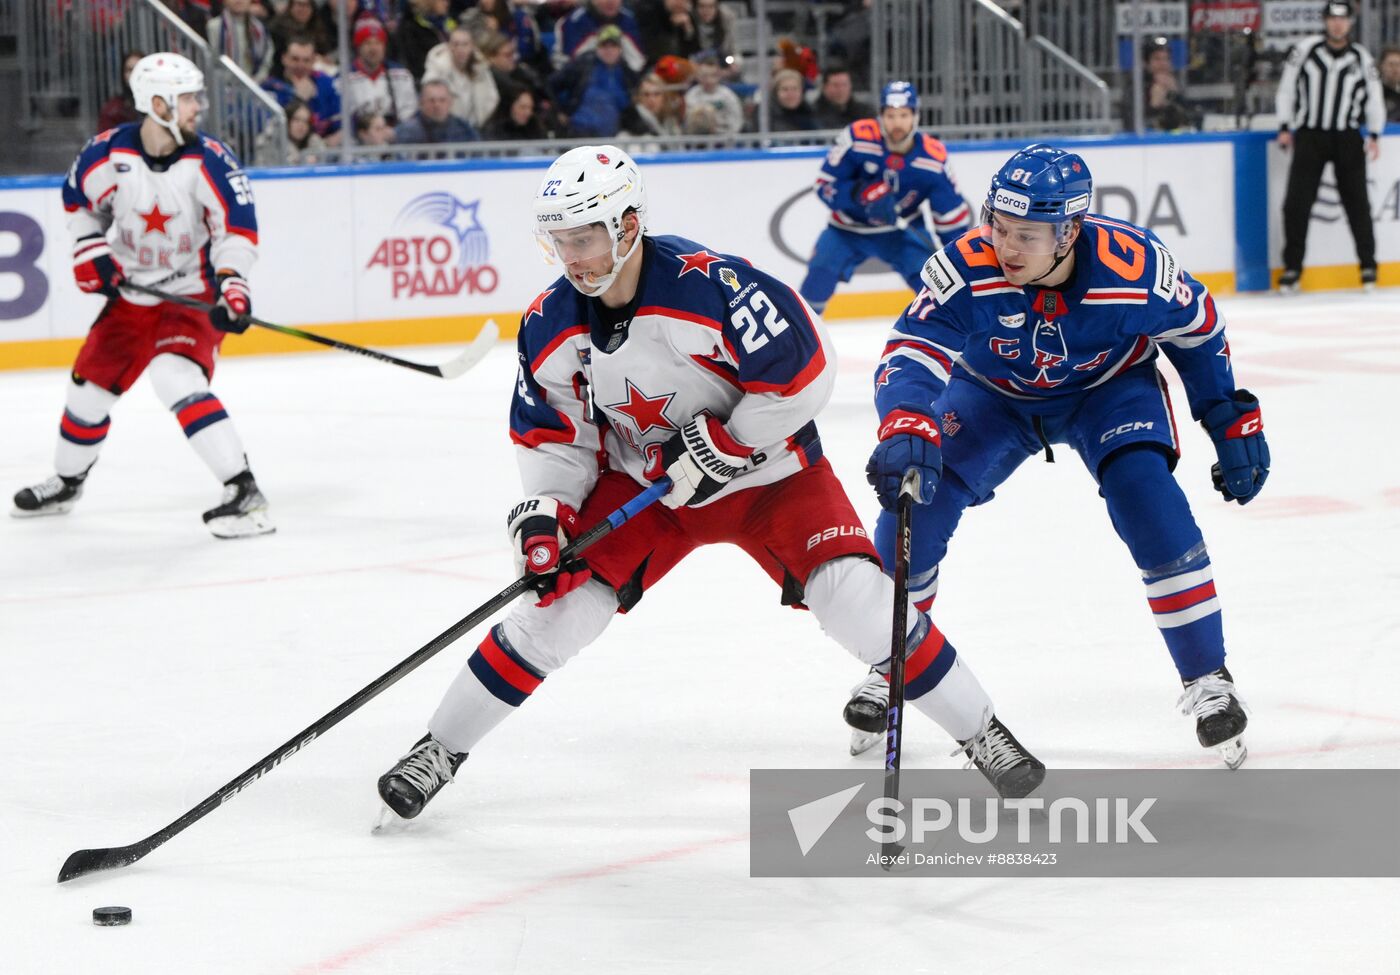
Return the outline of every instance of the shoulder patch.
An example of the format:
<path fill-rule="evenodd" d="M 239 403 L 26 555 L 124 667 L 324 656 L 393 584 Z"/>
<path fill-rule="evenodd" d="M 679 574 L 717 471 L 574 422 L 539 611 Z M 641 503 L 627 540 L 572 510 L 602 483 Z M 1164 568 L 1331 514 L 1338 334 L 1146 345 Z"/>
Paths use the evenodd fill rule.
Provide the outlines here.
<path fill-rule="evenodd" d="M 863 141 L 880 142 L 882 138 L 877 120 L 873 118 L 859 119 L 850 125 L 850 130 L 854 139 Z"/>
<path fill-rule="evenodd" d="M 1152 294 L 1169 302 L 1175 297 L 1177 280 L 1179 275 L 1179 267 L 1173 255 L 1161 242 L 1154 238 L 1148 238 L 1155 255 L 1155 272 L 1151 289 Z"/>
<path fill-rule="evenodd" d="M 965 281 L 949 259 L 941 250 L 931 255 L 921 270 L 921 277 L 937 299 L 942 303 L 965 287 Z"/>
<path fill-rule="evenodd" d="M 946 161 L 948 154 L 946 146 L 937 139 L 930 135 L 924 134 L 922 137 L 922 145 L 925 153 L 934 159 L 940 162 Z"/>

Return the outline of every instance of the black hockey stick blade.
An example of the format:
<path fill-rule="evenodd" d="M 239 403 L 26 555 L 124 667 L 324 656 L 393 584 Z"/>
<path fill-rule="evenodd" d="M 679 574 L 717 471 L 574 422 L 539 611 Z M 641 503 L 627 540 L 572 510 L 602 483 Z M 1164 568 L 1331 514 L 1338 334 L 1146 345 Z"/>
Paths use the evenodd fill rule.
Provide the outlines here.
<path fill-rule="evenodd" d="M 67 857 L 57 878 L 60 884 L 95 872 L 127 866 L 139 860 L 234 797 L 417 668 L 504 607 L 532 585 L 532 576 L 522 576 L 476 609 L 257 762 L 169 825 L 130 846 L 80 850 Z M 560 555 L 562 560 L 577 555 L 654 503 L 671 488 L 670 479 L 663 477 L 574 540 Z"/>
<path fill-rule="evenodd" d="M 500 335 L 494 320 L 488 320 L 471 344 L 461 355 L 440 366 L 415 362 L 373 349 L 344 342 L 297 328 L 280 325 L 248 314 L 248 322 L 262 328 L 441 378 L 454 379 L 465 373 L 485 357 Z M 155 288 L 124 281 L 120 287 L 208 313 L 216 306 L 189 296 L 171 294 Z"/>

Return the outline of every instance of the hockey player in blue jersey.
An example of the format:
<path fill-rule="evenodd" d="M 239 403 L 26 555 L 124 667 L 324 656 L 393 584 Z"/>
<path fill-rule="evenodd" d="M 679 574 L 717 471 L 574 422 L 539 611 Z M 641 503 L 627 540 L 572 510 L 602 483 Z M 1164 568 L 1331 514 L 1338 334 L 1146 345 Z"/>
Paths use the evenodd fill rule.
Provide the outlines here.
<path fill-rule="evenodd" d="M 1098 483 L 1111 520 L 1141 572 L 1147 600 L 1185 689 L 1178 704 L 1195 717 L 1200 745 L 1218 748 L 1231 769 L 1243 763 L 1246 718 L 1226 664 L 1221 617 L 1207 548 L 1173 472 L 1179 456 L 1176 421 L 1155 359 L 1164 352 L 1184 383 L 1192 417 L 1201 422 L 1217 450 L 1212 480 L 1226 500 L 1246 504 L 1261 490 L 1270 466 L 1257 398 L 1235 385 L 1224 324 L 1210 295 L 1148 229 L 1087 213 L 1093 191 L 1089 168 L 1080 156 L 1038 144 L 1014 154 L 993 178 L 978 226 L 930 258 L 923 271 L 924 286 L 896 324 L 874 379 L 881 427 L 867 471 L 885 509 L 877 526 L 877 547 L 888 566 L 894 545 L 892 509 L 905 468 L 919 468 L 926 491 L 914 510 L 911 591 L 925 609 L 936 594 L 939 563 L 965 508 L 984 503 L 1023 461 L 1040 451 L 1053 461 L 1052 444 L 1068 444 Z M 856 691 L 845 713 L 859 747 L 862 733 L 882 730 L 887 686 L 873 673 Z"/>
<path fill-rule="evenodd" d="M 820 319 L 792 288 L 745 261 L 679 237 L 646 234 L 646 198 L 640 171 L 626 152 L 606 145 L 577 147 L 559 157 L 545 174 L 533 202 L 537 238 L 565 272 L 535 299 L 522 317 L 518 343 L 519 373 L 509 416 L 525 497 L 509 514 L 507 531 L 519 571 L 535 573 L 536 598 L 523 600 L 484 637 L 428 722 L 428 733 L 378 782 L 379 794 L 395 816 L 412 819 L 454 775 L 469 750 L 529 699 L 544 680 L 597 638 L 697 546 L 725 542 L 743 548 L 780 587 L 784 604 L 805 606 L 834 641 L 872 665 L 889 658 L 893 589 L 829 462 L 823 456 L 814 417 L 829 398 L 835 377 L 835 355 Z M 907 700 L 946 729 L 1002 795 L 1024 795 L 1039 785 L 1045 770 L 1006 730 L 967 664 L 926 615 L 911 607 L 906 656 Z M 561 548 L 664 475 L 672 482 L 667 494 L 576 560 L 561 561 Z M 693 631 L 700 642 L 735 639 L 716 593 L 694 593 Z"/>
<path fill-rule="evenodd" d="M 816 310 L 822 311 L 839 283 L 849 281 L 856 269 L 869 258 L 878 258 L 900 274 L 916 294 L 921 289 L 920 270 L 936 246 L 926 231 L 923 211 L 927 202 L 939 240 L 950 240 L 970 224 L 970 211 L 953 178 L 946 147 L 934 137 L 917 132 L 918 93 L 908 81 L 892 81 L 882 91 L 879 117 L 855 121 L 841 133 L 828 153 L 816 183 L 816 194 L 831 211 L 828 225 L 816 243 L 800 293 Z"/>

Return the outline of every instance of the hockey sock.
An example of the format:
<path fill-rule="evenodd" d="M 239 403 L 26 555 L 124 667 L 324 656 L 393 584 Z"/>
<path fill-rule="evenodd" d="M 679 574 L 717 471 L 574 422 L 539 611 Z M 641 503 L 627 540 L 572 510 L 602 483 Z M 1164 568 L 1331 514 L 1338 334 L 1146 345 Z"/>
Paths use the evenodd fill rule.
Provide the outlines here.
<path fill-rule="evenodd" d="M 117 395 L 87 382 L 70 379 L 63 416 L 60 422 L 59 437 L 55 452 L 55 471 L 63 477 L 77 477 L 83 475 L 96 461 L 110 426 L 109 409 L 119 399 Z"/>
<path fill-rule="evenodd" d="M 149 372 L 158 397 L 175 415 L 192 447 L 222 484 L 249 468 L 241 439 L 221 402 L 209 389 L 208 381 L 200 367 L 191 360 L 172 354 L 161 354 L 151 361 Z"/>
<path fill-rule="evenodd" d="M 1128 547 L 1143 576 L 1148 602 L 1169 652 L 1182 678 L 1190 680 L 1223 666 L 1225 656 L 1222 621 L 1209 556 L 1184 495 L 1168 470 L 1166 458 L 1155 449 L 1130 449 L 1111 458 L 1102 473 L 1101 486 L 1115 528 Z"/>
<path fill-rule="evenodd" d="M 546 607 L 518 601 L 509 617 L 490 631 L 452 683 L 428 725 L 433 736 L 451 751 L 462 753 L 472 750 L 481 739 L 529 698 L 548 675 L 560 667 L 601 634 L 616 613 L 618 605 L 614 591 L 596 578 Z"/>

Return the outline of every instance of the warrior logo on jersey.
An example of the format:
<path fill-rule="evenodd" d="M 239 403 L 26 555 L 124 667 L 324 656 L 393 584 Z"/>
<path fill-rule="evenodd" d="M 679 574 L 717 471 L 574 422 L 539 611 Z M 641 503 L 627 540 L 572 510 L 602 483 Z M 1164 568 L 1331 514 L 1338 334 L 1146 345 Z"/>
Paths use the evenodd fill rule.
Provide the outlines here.
<path fill-rule="evenodd" d="M 379 244 L 366 266 L 367 270 L 382 268 L 389 272 L 392 298 L 401 298 L 453 296 L 493 292 L 498 284 L 498 272 L 490 262 L 490 239 L 478 216 L 481 201 L 463 202 L 450 193 L 434 192 L 417 196 L 403 207 L 394 221 L 394 235 L 385 237 Z"/>

